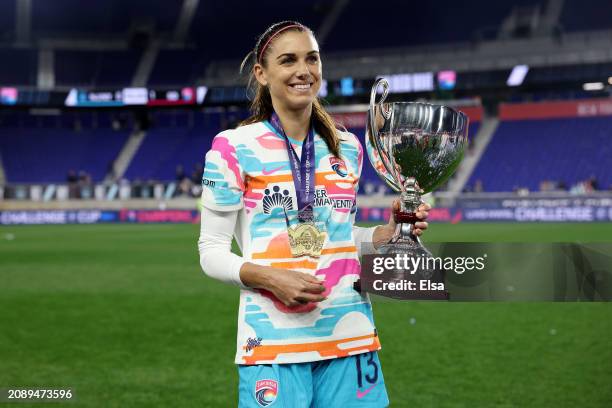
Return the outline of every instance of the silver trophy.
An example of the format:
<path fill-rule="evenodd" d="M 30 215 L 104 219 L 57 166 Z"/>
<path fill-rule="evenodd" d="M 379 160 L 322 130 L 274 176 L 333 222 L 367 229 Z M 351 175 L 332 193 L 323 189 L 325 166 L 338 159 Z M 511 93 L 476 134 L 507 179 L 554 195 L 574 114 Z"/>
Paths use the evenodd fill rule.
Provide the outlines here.
<path fill-rule="evenodd" d="M 400 193 L 401 208 L 393 214 L 397 227 L 394 235 L 390 242 L 378 248 L 381 254 L 407 254 L 411 256 L 432 256 L 413 232 L 417 209 L 422 202 L 421 195 L 432 191 L 446 181 L 455 171 L 463 157 L 464 148 L 467 143 L 468 117 L 463 113 L 447 106 L 424 103 L 402 102 L 385 103 L 389 86 L 386 79 L 380 77 L 372 88 L 366 128 L 366 147 L 369 158 L 379 176 L 394 190 Z M 420 270 L 421 275 L 426 278 L 430 277 L 434 270 Z M 376 99 L 380 85 L 382 88 L 382 96 L 377 104 Z"/>

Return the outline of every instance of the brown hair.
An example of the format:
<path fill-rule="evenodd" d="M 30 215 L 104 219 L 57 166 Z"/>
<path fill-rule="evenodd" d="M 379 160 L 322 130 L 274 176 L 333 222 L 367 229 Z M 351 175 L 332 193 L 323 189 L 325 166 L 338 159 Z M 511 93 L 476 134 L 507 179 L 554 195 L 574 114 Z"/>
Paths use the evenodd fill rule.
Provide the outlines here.
<path fill-rule="evenodd" d="M 285 31 L 291 31 L 308 32 L 314 36 L 313 31 L 298 22 L 292 21 L 284 21 L 272 25 L 259 37 L 254 49 L 246 56 L 241 65 L 241 73 L 248 71 L 249 76 L 247 86 L 247 92 L 251 100 L 251 116 L 240 123 L 239 126 L 251 124 L 269 119 L 273 112 L 273 107 L 270 93 L 268 88 L 260 84 L 255 78 L 253 67 L 256 62 L 266 67 L 266 50 L 269 50 L 268 46 L 275 36 Z M 333 118 L 323 107 L 318 97 L 313 101 L 312 112 L 312 122 L 316 132 L 320 134 L 325 141 L 329 150 L 334 156 L 339 157 L 340 149 L 340 140 L 338 136 L 337 125 Z"/>

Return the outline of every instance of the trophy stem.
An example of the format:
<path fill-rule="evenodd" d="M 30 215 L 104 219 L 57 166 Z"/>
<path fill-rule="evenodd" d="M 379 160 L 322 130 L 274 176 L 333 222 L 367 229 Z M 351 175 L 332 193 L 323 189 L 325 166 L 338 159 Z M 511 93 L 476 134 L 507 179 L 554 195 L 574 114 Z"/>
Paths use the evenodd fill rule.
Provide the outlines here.
<path fill-rule="evenodd" d="M 404 180 L 403 187 L 400 197 L 400 210 L 393 213 L 394 219 L 397 225 L 396 230 L 391 242 L 395 242 L 399 239 L 409 239 L 418 242 L 418 238 L 413 233 L 414 225 L 418 220 L 416 213 L 421 202 L 421 198 L 420 189 L 416 180 L 413 176 Z"/>

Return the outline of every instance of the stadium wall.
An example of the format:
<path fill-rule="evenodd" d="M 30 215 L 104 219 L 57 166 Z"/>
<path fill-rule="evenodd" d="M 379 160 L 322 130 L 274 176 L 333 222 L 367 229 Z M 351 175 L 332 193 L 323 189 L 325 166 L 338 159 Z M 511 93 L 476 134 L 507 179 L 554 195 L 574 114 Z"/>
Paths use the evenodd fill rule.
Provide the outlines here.
<path fill-rule="evenodd" d="M 604 98 L 600 99 L 595 99 L 572 101 L 544 102 L 528 103 L 505 103 L 500 105 L 499 114 L 499 119 L 504 121 L 534 119 L 545 119 L 560 118 L 583 117 L 612 116 L 612 99 Z"/>
<path fill-rule="evenodd" d="M 556 197 L 520 197 L 510 194 L 492 197 L 484 195 L 459 197 L 453 206 L 435 206 L 430 212 L 428 221 L 445 223 L 476 222 L 585 222 L 612 222 L 612 194 L 601 193 L 596 195 L 568 197 L 560 195 Z M 24 207 L 3 208 L 0 212 L 0 225 L 71 224 L 119 223 L 199 223 L 198 201 L 194 199 L 163 203 L 152 200 L 145 200 L 146 204 L 133 199 L 129 204 L 117 202 L 110 209 L 95 201 L 84 204 L 74 203 L 68 208 L 47 206 L 36 209 Z M 391 200 L 381 197 L 363 197 L 364 205 L 359 206 L 356 218 L 358 222 L 379 223 L 387 222 L 390 215 L 390 206 L 370 205 L 374 198 L 378 203 Z"/>

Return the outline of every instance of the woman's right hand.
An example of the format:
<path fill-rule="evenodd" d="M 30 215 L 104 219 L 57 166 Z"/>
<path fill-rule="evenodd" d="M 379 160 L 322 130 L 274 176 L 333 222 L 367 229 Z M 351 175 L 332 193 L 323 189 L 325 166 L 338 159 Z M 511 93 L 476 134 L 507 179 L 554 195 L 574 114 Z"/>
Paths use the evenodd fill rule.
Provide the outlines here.
<path fill-rule="evenodd" d="M 271 292 L 282 302 L 288 307 L 292 307 L 305 304 L 311 302 L 320 302 L 327 298 L 321 294 L 325 291 L 325 287 L 320 280 L 311 275 L 293 270 L 270 268 L 273 269 L 270 284 L 267 289 Z"/>
<path fill-rule="evenodd" d="M 289 307 L 293 307 L 306 304 L 310 302 L 320 302 L 327 298 L 321 294 L 325 291 L 325 287 L 319 279 L 312 275 L 292 270 L 268 267 L 245 262 L 240 271 L 240 278 L 245 285 L 254 288 L 266 289 L 273 294 L 284 304 Z"/>

